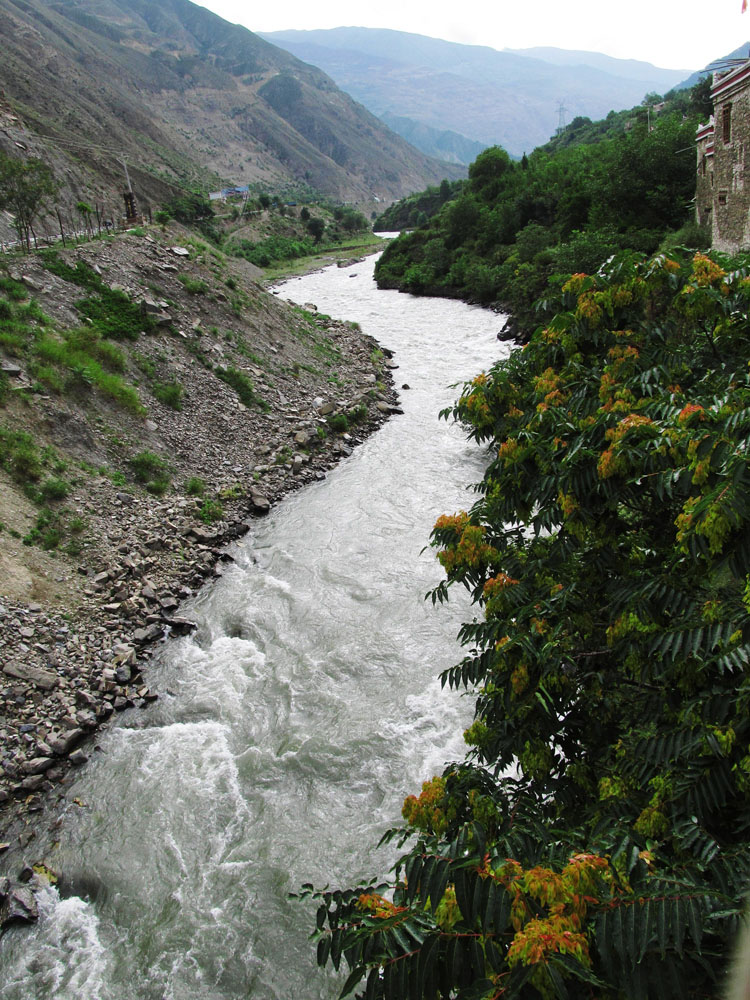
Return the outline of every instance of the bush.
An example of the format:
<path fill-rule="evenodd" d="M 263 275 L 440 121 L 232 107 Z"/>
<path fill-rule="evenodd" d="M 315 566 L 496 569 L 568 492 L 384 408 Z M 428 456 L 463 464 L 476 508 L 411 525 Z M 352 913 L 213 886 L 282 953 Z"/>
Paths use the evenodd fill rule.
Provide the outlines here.
<path fill-rule="evenodd" d="M 222 519 L 224 513 L 222 505 L 217 501 L 209 499 L 205 499 L 200 508 L 198 515 L 201 520 L 207 524 L 211 524 Z"/>
<path fill-rule="evenodd" d="M 401 851 L 390 884 L 317 892 L 318 963 L 344 956 L 352 972 L 342 993 L 366 991 L 385 1000 L 424 996 L 637 1000 L 718 997 L 750 887 L 750 716 L 747 711 L 750 652 L 750 462 L 749 289 L 746 276 L 750 259 L 674 252 L 668 255 L 621 254 L 594 276 L 575 274 L 551 299 L 553 318 L 534 332 L 528 344 L 466 384 L 457 403 L 442 415 L 461 421 L 472 439 L 487 449 L 488 463 L 471 509 L 438 517 L 431 537 L 446 578 L 432 593 L 433 603 L 446 601 L 451 586 L 467 588 L 474 605 L 459 633 L 464 656 L 441 676 L 442 683 L 474 697 L 475 719 L 464 735 L 470 754 L 427 782 L 403 803 L 404 826 L 382 837 Z"/>
<path fill-rule="evenodd" d="M 203 479 L 199 477 L 191 477 L 187 482 L 185 486 L 185 491 L 188 496 L 202 497 L 205 491 L 206 485 Z"/>
<path fill-rule="evenodd" d="M 168 462 L 151 451 L 142 451 L 127 461 L 133 472 L 136 480 L 144 485 L 147 491 L 156 495 L 163 495 L 169 487 L 171 478 L 171 469 Z"/>
<path fill-rule="evenodd" d="M 162 383 L 157 382 L 153 385 L 152 390 L 155 397 L 161 402 L 173 409 L 177 411 L 183 409 L 181 404 L 184 389 L 178 382 Z"/>
<path fill-rule="evenodd" d="M 46 501 L 63 499 L 69 495 L 70 491 L 70 484 L 66 481 L 60 478 L 54 477 L 49 477 L 42 482 L 39 488 L 40 496 Z"/>
<path fill-rule="evenodd" d="M 327 422 L 332 431 L 339 433 L 345 433 L 349 428 L 349 424 L 346 415 L 342 413 L 327 416 Z"/>

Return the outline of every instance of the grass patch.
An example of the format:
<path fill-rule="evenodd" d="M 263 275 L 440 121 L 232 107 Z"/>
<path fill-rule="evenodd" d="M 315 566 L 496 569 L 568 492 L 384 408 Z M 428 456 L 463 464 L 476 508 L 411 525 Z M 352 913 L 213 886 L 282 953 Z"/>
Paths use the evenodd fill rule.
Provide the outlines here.
<path fill-rule="evenodd" d="M 203 502 L 198 512 L 198 516 L 203 523 L 207 524 L 211 524 L 222 519 L 224 513 L 222 505 L 217 501 L 206 498 Z"/>
<path fill-rule="evenodd" d="M 184 274 L 178 274 L 178 279 L 188 293 L 195 295 L 203 295 L 208 291 L 209 287 L 206 281 Z"/>
<path fill-rule="evenodd" d="M 22 301 L 28 298 L 28 293 L 25 286 L 20 282 L 7 276 L 0 276 L 0 290 L 7 299 L 17 302 Z"/>
<path fill-rule="evenodd" d="M 218 378 L 233 388 L 241 402 L 248 407 L 256 406 L 265 412 L 271 408 L 264 400 L 255 393 L 253 383 L 244 373 L 233 367 L 223 368 L 217 367 L 214 372 Z"/>
<path fill-rule="evenodd" d="M 167 461 L 152 452 L 142 451 L 127 461 L 133 472 L 135 479 L 144 486 L 147 491 L 155 495 L 161 496 L 167 491 L 171 483 L 171 469 Z"/>
<path fill-rule="evenodd" d="M 174 410 L 179 411 L 182 409 L 182 405 L 183 387 L 177 382 L 172 382 L 166 383 L 156 382 L 151 389 L 156 399 Z"/>
<path fill-rule="evenodd" d="M 82 316 L 89 319 L 102 337 L 118 340 L 136 340 L 142 332 L 149 332 L 155 329 L 155 321 L 138 306 L 123 292 L 118 289 L 111 289 L 102 279 L 93 268 L 83 261 L 78 261 L 74 267 L 63 261 L 55 251 L 44 251 L 39 255 L 45 268 L 57 276 L 92 293 L 75 304 Z"/>
<path fill-rule="evenodd" d="M 116 373 L 125 369 L 125 356 L 117 346 L 102 339 L 98 331 L 90 328 L 82 328 L 67 332 L 62 339 L 47 333 L 34 344 L 34 352 L 44 364 L 33 366 L 34 377 L 54 391 L 63 391 L 82 397 L 94 388 L 125 409 L 136 414 L 146 413 L 135 388 Z M 65 373 L 64 381 L 54 370 L 53 366 Z"/>
<path fill-rule="evenodd" d="M 185 492 L 187 496 L 203 497 L 206 487 L 204 480 L 199 477 L 191 477 L 187 482 L 185 486 Z"/>

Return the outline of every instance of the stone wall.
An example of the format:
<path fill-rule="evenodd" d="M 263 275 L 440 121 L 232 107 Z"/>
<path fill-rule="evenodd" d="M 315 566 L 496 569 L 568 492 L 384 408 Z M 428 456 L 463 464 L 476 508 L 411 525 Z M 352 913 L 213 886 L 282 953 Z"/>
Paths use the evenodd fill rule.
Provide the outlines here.
<path fill-rule="evenodd" d="M 750 59 L 741 65 L 721 74 L 715 74 L 712 90 L 714 114 L 708 124 L 700 127 L 697 134 L 696 218 L 699 223 L 710 226 L 712 234 L 712 245 L 719 250 L 731 251 L 750 246 L 750 184 L 745 185 L 746 150 L 750 150 Z"/>

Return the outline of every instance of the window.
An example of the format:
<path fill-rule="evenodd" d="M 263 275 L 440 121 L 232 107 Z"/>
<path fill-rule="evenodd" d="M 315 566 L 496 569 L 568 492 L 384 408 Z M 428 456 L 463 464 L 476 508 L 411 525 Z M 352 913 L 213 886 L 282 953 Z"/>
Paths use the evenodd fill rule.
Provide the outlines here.
<path fill-rule="evenodd" d="M 722 109 L 722 119 L 723 141 L 725 145 L 730 143 L 731 139 L 731 113 L 732 107 L 731 103 L 726 103 Z"/>
<path fill-rule="evenodd" d="M 720 190 L 718 193 L 718 204 L 721 206 L 725 206 L 727 203 L 727 190 Z"/>

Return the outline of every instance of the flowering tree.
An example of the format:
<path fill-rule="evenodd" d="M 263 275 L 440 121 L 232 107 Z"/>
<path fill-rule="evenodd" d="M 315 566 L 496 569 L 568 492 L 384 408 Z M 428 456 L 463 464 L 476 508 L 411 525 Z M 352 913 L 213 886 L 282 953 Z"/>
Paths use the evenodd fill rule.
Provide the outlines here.
<path fill-rule="evenodd" d="M 721 994 L 720 979 L 750 879 L 750 577 L 750 375 L 750 276 L 709 255 L 630 256 L 617 257 L 596 276 L 575 275 L 562 287 L 554 320 L 524 347 L 466 386 L 452 414 L 492 455 L 473 510 L 439 518 L 432 536 L 447 577 L 432 596 L 443 602 L 454 584 L 467 586 L 482 617 L 463 626 L 464 660 L 444 674 L 444 683 L 476 690 L 476 719 L 465 734 L 470 754 L 404 802 L 405 829 L 385 835 L 411 845 L 387 883 L 318 894 L 318 960 L 351 968 L 342 996 L 362 983 L 366 998 L 592 998 L 707 997 Z"/>

